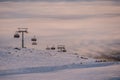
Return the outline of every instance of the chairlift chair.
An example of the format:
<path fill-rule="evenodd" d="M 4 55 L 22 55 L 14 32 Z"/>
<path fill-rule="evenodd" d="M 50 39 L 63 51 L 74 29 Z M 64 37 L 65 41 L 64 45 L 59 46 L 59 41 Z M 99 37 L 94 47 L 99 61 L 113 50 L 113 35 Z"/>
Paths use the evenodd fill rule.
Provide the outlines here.
<path fill-rule="evenodd" d="M 30 40 L 33 41 L 37 41 L 37 38 L 36 40 L 35 36 Z"/>
<path fill-rule="evenodd" d="M 14 38 L 19 38 L 20 36 L 17 32 L 15 35 L 14 33 Z"/>
<path fill-rule="evenodd" d="M 61 51 L 66 52 L 67 52 L 65 48 L 64 50 Z"/>
<path fill-rule="evenodd" d="M 55 50 L 55 47 L 51 47 L 51 50 Z"/>
<path fill-rule="evenodd" d="M 46 50 L 50 50 L 51 48 L 47 46 L 46 49 Z"/>
<path fill-rule="evenodd" d="M 66 48 L 65 50 L 65 45 L 58 45 L 57 49 L 58 47 L 58 52 L 67 52 Z"/>
<path fill-rule="evenodd" d="M 37 43 L 35 42 L 33 42 L 32 45 L 37 45 Z"/>

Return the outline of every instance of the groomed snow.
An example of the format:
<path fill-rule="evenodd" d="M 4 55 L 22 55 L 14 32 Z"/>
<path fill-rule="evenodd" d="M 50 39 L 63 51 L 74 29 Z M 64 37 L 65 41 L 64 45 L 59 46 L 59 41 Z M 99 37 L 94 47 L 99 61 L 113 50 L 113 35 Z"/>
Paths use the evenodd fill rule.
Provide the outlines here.
<path fill-rule="evenodd" d="M 120 80 L 120 71 L 119 69 L 120 65 L 115 65 L 111 66 L 99 67 L 87 68 L 73 69 L 69 69 L 58 71 L 53 72 L 41 73 L 32 73 L 24 74 L 14 75 L 4 76 L 0 77 L 0 80 Z"/>

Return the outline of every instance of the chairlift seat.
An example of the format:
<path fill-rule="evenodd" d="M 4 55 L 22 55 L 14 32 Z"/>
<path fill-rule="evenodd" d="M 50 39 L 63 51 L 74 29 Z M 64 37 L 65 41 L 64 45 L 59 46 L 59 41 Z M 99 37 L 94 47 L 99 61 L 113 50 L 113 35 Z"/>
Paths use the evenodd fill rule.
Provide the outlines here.
<path fill-rule="evenodd" d="M 37 43 L 35 42 L 33 42 L 32 45 L 37 45 Z"/>
<path fill-rule="evenodd" d="M 48 48 L 47 46 L 46 50 L 50 50 L 49 46 Z"/>
<path fill-rule="evenodd" d="M 21 36 L 19 34 L 15 34 L 14 37 L 15 38 L 19 38 Z"/>
<path fill-rule="evenodd" d="M 31 41 L 37 41 L 37 39 L 36 38 L 32 38 Z"/>
<path fill-rule="evenodd" d="M 51 47 L 51 50 L 55 50 L 55 47 Z"/>
<path fill-rule="evenodd" d="M 64 48 L 63 52 L 67 52 Z"/>

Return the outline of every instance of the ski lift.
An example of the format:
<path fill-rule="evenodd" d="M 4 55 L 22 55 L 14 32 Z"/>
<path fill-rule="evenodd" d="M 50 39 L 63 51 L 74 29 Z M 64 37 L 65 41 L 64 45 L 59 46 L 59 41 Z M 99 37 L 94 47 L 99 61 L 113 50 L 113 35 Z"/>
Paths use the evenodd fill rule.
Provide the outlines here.
<path fill-rule="evenodd" d="M 35 42 L 33 42 L 32 45 L 37 45 L 37 43 Z"/>
<path fill-rule="evenodd" d="M 14 36 L 14 38 L 19 38 L 21 36 L 17 33 L 15 33 Z"/>
<path fill-rule="evenodd" d="M 36 41 L 37 41 L 36 37 L 34 36 L 32 39 L 31 37 L 32 45 L 37 45 Z"/>
<path fill-rule="evenodd" d="M 65 50 L 65 45 L 58 45 L 57 50 L 58 48 L 58 52 L 67 52 L 66 48 Z"/>
<path fill-rule="evenodd" d="M 30 40 L 33 41 L 37 41 L 36 37 L 35 36 Z"/>
<path fill-rule="evenodd" d="M 63 52 L 67 52 L 68 51 L 64 49 Z"/>
<path fill-rule="evenodd" d="M 54 45 L 52 48 L 51 46 L 51 50 L 55 50 L 55 49 Z"/>
<path fill-rule="evenodd" d="M 47 46 L 46 50 L 50 50 L 50 47 Z"/>

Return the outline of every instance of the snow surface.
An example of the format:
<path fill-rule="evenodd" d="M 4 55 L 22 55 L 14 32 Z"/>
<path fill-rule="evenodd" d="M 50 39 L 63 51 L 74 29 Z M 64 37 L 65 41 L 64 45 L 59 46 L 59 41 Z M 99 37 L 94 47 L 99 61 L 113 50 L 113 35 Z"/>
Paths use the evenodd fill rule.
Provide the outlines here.
<path fill-rule="evenodd" d="M 75 54 L 68 52 L 61 52 L 41 50 L 27 49 L 23 49 L 5 48 L 0 48 L 0 80 L 120 80 L 120 71 L 119 66 L 120 68 L 120 63 L 118 62 L 96 62 L 95 63 L 96 59 L 89 58 Z"/>

